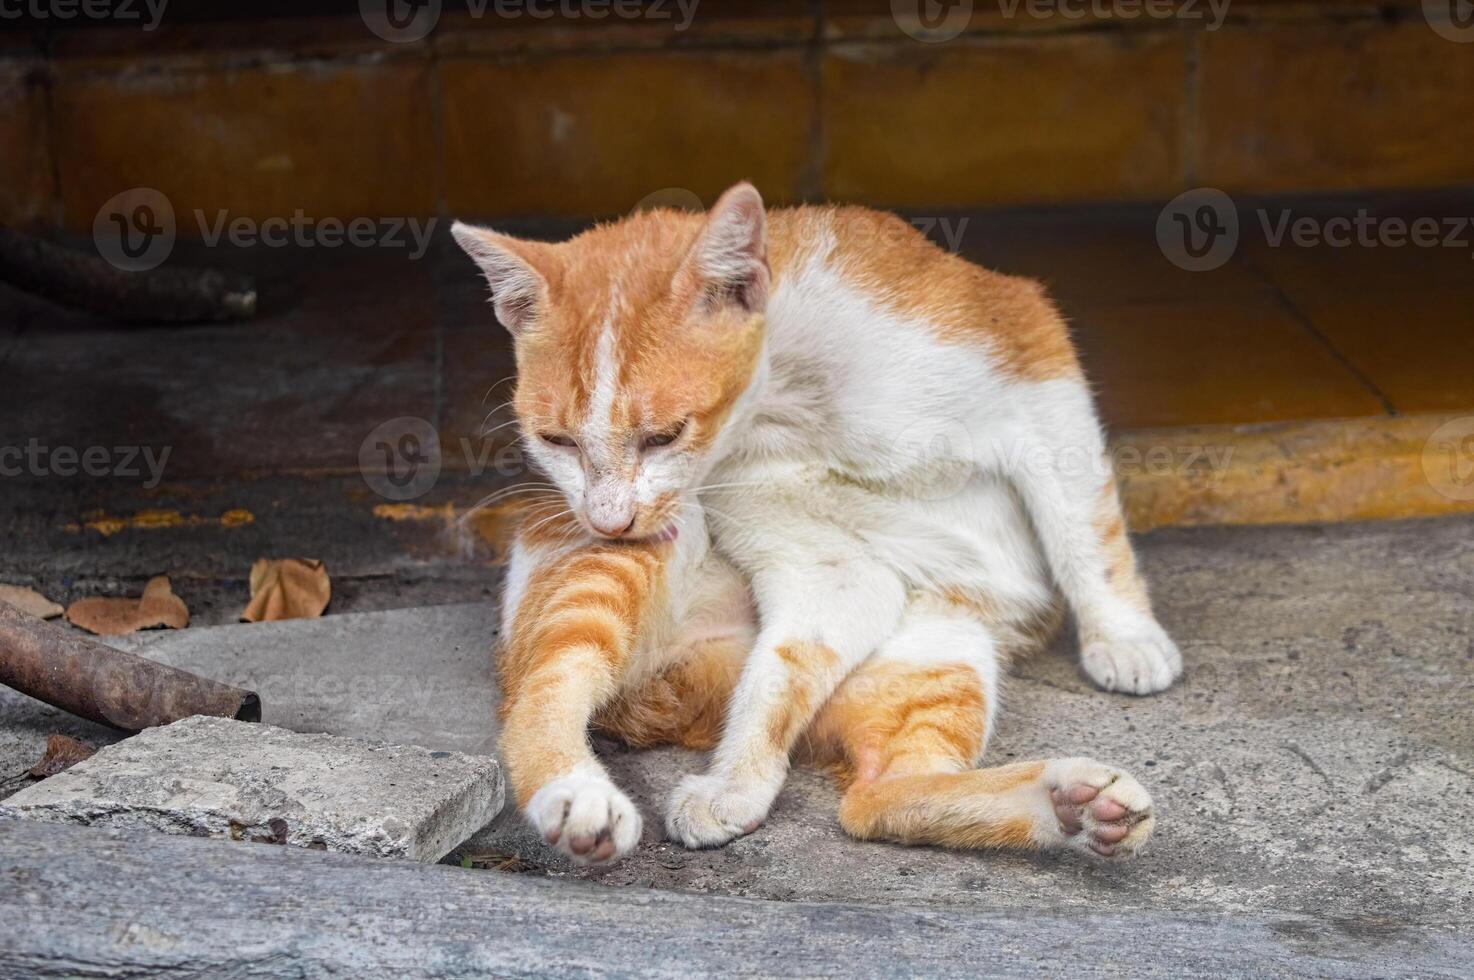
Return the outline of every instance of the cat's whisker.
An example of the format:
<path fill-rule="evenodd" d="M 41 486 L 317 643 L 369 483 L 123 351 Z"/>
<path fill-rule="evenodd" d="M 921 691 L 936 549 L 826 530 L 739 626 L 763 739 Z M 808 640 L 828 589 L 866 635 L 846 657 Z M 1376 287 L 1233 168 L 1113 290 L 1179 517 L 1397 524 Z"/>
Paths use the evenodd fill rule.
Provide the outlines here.
<path fill-rule="evenodd" d="M 540 520 L 536 523 L 523 529 L 521 533 L 526 534 L 531 534 L 551 521 L 556 520 L 565 516 L 573 516 L 573 511 L 569 508 L 563 508 L 562 510 Z"/>
<path fill-rule="evenodd" d="M 736 481 L 732 482 L 713 484 L 691 488 L 686 492 L 696 493 L 700 493 L 708 491 L 733 488 L 752 487 L 756 487 L 769 485 L 768 481 Z"/>
<path fill-rule="evenodd" d="M 484 427 L 487 420 L 483 420 L 483 430 L 479 434 L 479 438 L 486 438 L 501 430 L 510 426 L 518 424 L 521 420 L 516 417 L 498 424 L 490 429 L 485 429 Z"/>
<path fill-rule="evenodd" d="M 496 388 L 507 382 L 515 379 L 518 376 L 514 373 L 495 382 L 489 387 L 481 400 L 481 405 L 484 406 L 487 399 Z"/>
<path fill-rule="evenodd" d="M 497 491 L 487 495 L 467 509 L 458 520 L 465 520 L 481 510 L 502 499 L 519 494 L 542 494 L 550 496 L 561 496 L 561 492 L 551 484 L 524 484 Z"/>

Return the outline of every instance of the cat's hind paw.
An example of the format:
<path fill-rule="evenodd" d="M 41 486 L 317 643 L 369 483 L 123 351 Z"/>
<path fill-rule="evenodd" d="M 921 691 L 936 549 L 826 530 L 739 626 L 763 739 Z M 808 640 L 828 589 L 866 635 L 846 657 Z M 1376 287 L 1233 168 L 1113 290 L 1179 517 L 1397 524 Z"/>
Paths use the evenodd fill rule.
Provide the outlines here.
<path fill-rule="evenodd" d="M 642 817 L 633 803 L 603 775 L 573 772 L 550 781 L 537 791 L 525 807 L 526 817 L 547 842 L 579 865 L 613 862 L 630 853 L 640 841 L 642 830 Z"/>
<path fill-rule="evenodd" d="M 1109 858 L 1123 858 L 1135 855 L 1151 836 L 1156 824 L 1151 797 L 1136 779 L 1122 771 L 1087 758 L 1052 760 L 1046 767 L 1044 779 L 1062 843 L 1073 849 Z"/>

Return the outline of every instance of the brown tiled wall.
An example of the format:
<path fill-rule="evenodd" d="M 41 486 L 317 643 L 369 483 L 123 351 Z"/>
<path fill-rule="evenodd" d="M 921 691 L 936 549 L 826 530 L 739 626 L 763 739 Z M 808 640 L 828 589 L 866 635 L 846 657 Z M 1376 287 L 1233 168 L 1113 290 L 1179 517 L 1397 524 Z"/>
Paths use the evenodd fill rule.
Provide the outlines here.
<path fill-rule="evenodd" d="M 1034 36 L 970 37 L 939 45 L 860 43 L 836 43 L 824 51 L 820 105 L 825 142 L 822 163 L 823 187 L 828 196 L 896 206 L 1165 197 L 1176 194 L 1183 171 L 1184 99 L 1188 39 L 1177 32 L 1126 34 L 1114 32 Z"/>
<path fill-rule="evenodd" d="M 942 44 L 913 40 L 896 27 L 888 0 L 735 3 L 703 0 L 686 31 L 669 20 L 613 23 L 479 20 L 448 12 L 429 40 L 407 44 L 381 43 L 355 17 L 165 26 L 150 34 L 114 29 L 60 32 L 33 48 L 11 36 L 0 44 L 0 220 L 87 228 L 104 200 L 140 184 L 165 191 L 177 210 L 250 216 L 494 215 L 619 213 L 664 187 L 684 187 L 706 201 L 739 176 L 755 180 L 772 200 L 839 199 L 908 207 L 1161 198 L 1203 184 L 1243 193 L 1474 184 L 1474 45 L 1445 41 L 1424 22 L 1417 0 L 1234 1 L 1222 29 L 1205 32 L 1202 21 L 1009 18 L 980 1 L 965 33 Z"/>

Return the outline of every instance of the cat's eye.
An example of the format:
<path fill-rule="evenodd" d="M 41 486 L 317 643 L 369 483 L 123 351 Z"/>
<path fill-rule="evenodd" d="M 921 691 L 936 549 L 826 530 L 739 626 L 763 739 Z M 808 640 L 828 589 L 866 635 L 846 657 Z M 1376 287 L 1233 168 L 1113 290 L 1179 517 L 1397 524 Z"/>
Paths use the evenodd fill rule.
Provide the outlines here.
<path fill-rule="evenodd" d="M 655 433 L 644 436 L 641 443 L 641 449 L 658 448 L 668 446 L 676 441 L 681 435 L 685 428 L 685 422 L 683 421 L 672 428 L 663 432 Z"/>
<path fill-rule="evenodd" d="M 559 433 L 545 432 L 539 434 L 539 438 L 544 442 L 550 445 L 562 448 L 576 448 L 577 444 L 571 437 Z"/>

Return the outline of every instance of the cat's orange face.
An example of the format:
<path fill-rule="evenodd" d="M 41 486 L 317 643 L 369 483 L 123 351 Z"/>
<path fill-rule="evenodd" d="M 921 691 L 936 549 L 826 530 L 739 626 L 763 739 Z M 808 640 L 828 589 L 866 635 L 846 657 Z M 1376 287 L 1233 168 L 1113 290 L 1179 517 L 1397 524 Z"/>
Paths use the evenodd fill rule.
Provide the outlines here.
<path fill-rule="evenodd" d="M 708 216 L 659 211 L 642 213 L 558 244 L 522 241 L 457 223 L 454 235 L 485 271 L 499 318 L 515 335 L 518 378 L 514 405 L 529 455 L 561 490 L 573 512 L 592 533 L 606 538 L 642 539 L 672 535 L 681 497 L 699 486 L 722 443 L 723 430 L 749 389 L 763 354 L 763 314 L 769 278 L 765 255 L 765 223 L 761 200 L 749 185 L 739 185 L 726 193 Z"/>

